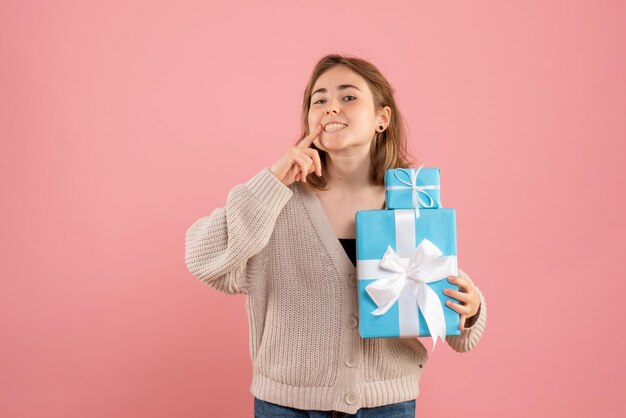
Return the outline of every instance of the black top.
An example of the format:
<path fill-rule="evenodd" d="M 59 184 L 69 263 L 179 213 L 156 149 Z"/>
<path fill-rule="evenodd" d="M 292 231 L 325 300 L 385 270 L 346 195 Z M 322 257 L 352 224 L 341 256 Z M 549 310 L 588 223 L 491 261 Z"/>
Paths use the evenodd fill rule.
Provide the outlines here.
<path fill-rule="evenodd" d="M 356 239 L 348 238 L 338 238 L 344 249 L 346 253 L 352 262 L 355 267 L 356 267 Z"/>

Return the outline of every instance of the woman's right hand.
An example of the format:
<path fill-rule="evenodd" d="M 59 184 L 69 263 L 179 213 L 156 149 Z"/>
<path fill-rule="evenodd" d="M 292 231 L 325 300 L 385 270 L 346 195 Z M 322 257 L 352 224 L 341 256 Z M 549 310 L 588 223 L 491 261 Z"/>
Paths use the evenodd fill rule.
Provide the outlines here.
<path fill-rule="evenodd" d="M 314 171 L 318 176 L 322 176 L 322 167 L 319 153 L 314 149 L 310 147 L 314 140 L 320 135 L 323 130 L 323 126 L 319 123 L 314 130 L 297 145 L 288 149 L 284 156 L 269 168 L 273 175 L 279 179 L 284 184 L 288 186 L 295 181 L 302 181 L 306 182 L 306 176 Z"/>

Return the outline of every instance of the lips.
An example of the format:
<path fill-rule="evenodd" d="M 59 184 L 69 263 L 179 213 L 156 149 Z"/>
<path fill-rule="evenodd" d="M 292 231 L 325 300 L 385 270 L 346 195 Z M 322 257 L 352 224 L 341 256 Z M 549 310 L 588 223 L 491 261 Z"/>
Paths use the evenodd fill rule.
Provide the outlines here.
<path fill-rule="evenodd" d="M 324 131 L 328 133 L 333 132 L 344 129 L 347 125 L 347 124 L 339 122 L 331 122 L 324 125 Z"/>

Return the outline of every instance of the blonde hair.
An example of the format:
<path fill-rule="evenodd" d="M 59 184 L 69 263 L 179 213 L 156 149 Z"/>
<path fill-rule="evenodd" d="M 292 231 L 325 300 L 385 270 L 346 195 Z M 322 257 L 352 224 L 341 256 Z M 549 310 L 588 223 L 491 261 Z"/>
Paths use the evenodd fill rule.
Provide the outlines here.
<path fill-rule="evenodd" d="M 321 58 L 315 66 L 304 92 L 302 112 L 302 136 L 297 140 L 296 145 L 309 134 L 308 119 L 312 91 L 316 81 L 324 72 L 337 65 L 343 65 L 364 78 L 373 95 L 375 109 L 381 109 L 388 105 L 391 109 L 391 117 L 389 125 L 383 132 L 377 132 L 372 144 L 370 154 L 372 169 L 372 182 L 377 185 L 384 185 L 384 172 L 391 168 L 408 168 L 413 166 L 407 147 L 407 138 L 404 122 L 393 97 L 393 88 L 377 68 L 372 64 L 362 59 L 345 55 L 331 54 Z M 312 148 L 318 151 L 322 165 L 322 177 L 318 177 L 314 172 L 307 175 L 307 184 L 319 190 L 327 190 L 327 183 L 325 178 L 326 170 L 326 152 L 311 144 Z"/>

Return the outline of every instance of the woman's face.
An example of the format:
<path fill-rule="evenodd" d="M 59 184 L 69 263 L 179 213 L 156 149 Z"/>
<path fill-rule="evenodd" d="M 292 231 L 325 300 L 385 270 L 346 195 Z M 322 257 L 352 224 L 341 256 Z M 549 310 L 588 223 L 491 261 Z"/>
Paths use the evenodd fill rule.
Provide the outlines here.
<path fill-rule="evenodd" d="M 380 112 L 376 113 L 372 94 L 366 82 L 362 77 L 343 65 L 336 65 L 321 75 L 317 80 L 313 89 L 308 117 L 309 133 L 320 123 L 326 127 L 323 132 L 315 139 L 314 144 L 320 149 L 330 153 L 354 150 L 356 148 L 369 147 L 375 134 L 376 127 L 382 123 L 387 127 L 389 121 L 379 118 Z M 330 130 L 331 126 L 326 125 L 332 122 L 337 122 L 348 125 L 338 130 Z"/>

